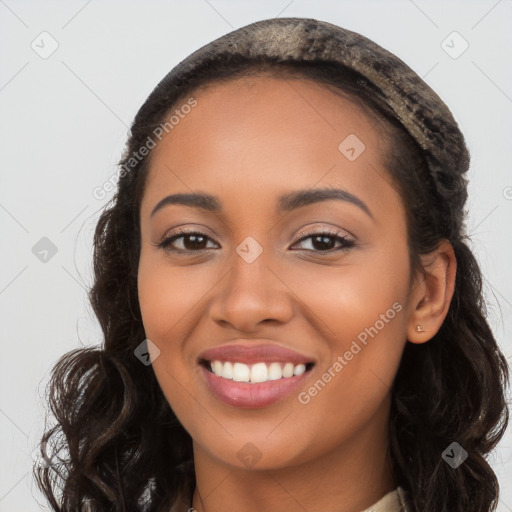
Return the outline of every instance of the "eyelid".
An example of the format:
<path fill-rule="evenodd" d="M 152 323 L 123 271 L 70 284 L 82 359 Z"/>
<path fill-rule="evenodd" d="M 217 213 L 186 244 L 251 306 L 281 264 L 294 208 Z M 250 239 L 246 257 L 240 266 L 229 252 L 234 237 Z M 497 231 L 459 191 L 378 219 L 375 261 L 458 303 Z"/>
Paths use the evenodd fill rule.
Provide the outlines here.
<path fill-rule="evenodd" d="M 180 235 L 200 234 L 214 241 L 217 235 L 212 234 L 211 230 L 203 226 L 199 225 L 197 227 L 194 225 L 188 225 L 185 227 L 179 226 L 165 233 L 160 239 L 163 240 Z"/>
<path fill-rule="evenodd" d="M 340 231 L 335 228 L 322 226 L 317 226 L 313 227 L 306 228 L 297 234 L 298 240 L 299 241 L 305 236 L 317 234 L 321 233 L 328 234 L 332 236 L 337 236 L 352 240 L 355 240 L 355 238 L 347 232 L 345 230 L 344 232 Z"/>

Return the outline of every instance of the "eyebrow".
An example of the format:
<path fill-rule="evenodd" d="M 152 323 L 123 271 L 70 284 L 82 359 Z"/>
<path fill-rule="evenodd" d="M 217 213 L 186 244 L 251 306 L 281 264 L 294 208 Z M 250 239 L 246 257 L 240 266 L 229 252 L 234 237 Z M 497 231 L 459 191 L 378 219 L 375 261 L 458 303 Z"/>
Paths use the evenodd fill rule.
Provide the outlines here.
<path fill-rule="evenodd" d="M 358 197 L 343 189 L 337 188 L 319 188 L 311 189 L 298 190 L 279 196 L 276 211 L 277 214 L 291 211 L 309 205 L 329 200 L 335 200 L 347 202 L 358 207 L 367 214 L 370 218 L 374 219 L 373 215 L 367 205 Z M 167 205 L 178 204 L 215 213 L 222 212 L 222 204 L 218 197 L 204 193 L 178 193 L 168 195 L 159 201 L 153 209 L 150 216 L 151 217 L 159 210 Z"/>

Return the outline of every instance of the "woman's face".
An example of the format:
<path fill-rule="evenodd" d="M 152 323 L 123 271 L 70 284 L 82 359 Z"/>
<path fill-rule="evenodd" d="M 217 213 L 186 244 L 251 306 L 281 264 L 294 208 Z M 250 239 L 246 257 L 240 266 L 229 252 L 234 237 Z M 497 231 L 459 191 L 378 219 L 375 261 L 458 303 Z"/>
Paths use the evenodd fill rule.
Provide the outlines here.
<path fill-rule="evenodd" d="M 141 251 L 138 278 L 139 299 L 146 336 L 161 352 L 151 348 L 155 375 L 171 407 L 193 439 L 196 454 L 231 466 L 262 469 L 286 467 L 349 448 L 356 441 L 385 438 L 391 387 L 407 337 L 411 287 L 405 210 L 382 161 L 387 147 L 372 121 L 360 108 L 311 81 L 260 77 L 219 84 L 192 94 L 197 104 L 191 108 L 181 108 L 188 100 L 176 105 L 178 120 L 154 150 L 141 207 Z M 173 194 L 205 194 L 213 198 L 203 201 L 161 200 Z M 174 235 L 179 235 L 164 247 L 157 244 Z M 322 189 L 325 195 L 306 195 Z"/>

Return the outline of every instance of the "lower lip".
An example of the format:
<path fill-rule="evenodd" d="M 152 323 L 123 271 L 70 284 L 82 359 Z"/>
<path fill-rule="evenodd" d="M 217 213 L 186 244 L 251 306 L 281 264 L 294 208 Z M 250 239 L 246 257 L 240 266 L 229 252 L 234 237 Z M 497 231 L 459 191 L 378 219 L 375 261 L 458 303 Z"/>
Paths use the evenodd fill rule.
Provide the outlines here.
<path fill-rule="evenodd" d="M 258 383 L 239 382 L 223 378 L 218 376 L 201 366 L 201 371 L 205 378 L 209 388 L 218 399 L 230 405 L 242 408 L 248 408 L 253 409 L 262 408 L 273 404 L 281 400 L 295 391 L 308 376 L 309 372 L 308 370 L 301 375 Z"/>

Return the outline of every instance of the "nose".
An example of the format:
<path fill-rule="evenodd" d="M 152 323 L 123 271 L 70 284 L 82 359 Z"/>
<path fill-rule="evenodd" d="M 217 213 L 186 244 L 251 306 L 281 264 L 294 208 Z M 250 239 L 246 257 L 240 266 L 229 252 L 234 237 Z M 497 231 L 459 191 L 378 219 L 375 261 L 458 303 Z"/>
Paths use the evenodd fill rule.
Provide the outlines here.
<path fill-rule="evenodd" d="M 276 265 L 269 266 L 263 253 L 255 260 L 250 263 L 245 260 L 235 251 L 229 262 L 231 269 L 219 284 L 219 288 L 210 307 L 210 318 L 223 327 L 230 327 L 237 331 L 251 333 L 257 332 L 260 324 L 274 322 L 278 324 L 289 322 L 294 313 L 292 294 L 286 283 L 286 278 Z"/>

